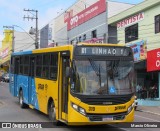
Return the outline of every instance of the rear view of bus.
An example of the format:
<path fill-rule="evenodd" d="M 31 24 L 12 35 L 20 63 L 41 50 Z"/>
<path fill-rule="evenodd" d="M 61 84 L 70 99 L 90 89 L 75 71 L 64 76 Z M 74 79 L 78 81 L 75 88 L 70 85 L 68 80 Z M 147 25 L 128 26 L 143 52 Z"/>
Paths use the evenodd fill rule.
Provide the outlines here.
<path fill-rule="evenodd" d="M 101 124 L 123 122 L 132 122 L 134 119 L 134 86 L 135 81 L 134 76 L 134 66 L 132 50 L 130 48 L 121 46 L 111 46 L 113 45 L 107 46 L 103 45 L 99 46 L 93 45 L 82 45 L 80 46 L 76 46 L 74 50 L 73 57 L 71 73 L 70 78 L 70 89 L 68 109 L 68 124 L 73 125 Z"/>

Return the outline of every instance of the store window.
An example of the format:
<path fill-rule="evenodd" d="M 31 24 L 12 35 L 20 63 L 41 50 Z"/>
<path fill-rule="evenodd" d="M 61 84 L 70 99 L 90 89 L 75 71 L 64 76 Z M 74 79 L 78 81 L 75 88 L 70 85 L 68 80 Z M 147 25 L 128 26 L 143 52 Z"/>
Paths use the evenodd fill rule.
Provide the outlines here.
<path fill-rule="evenodd" d="M 80 39 L 82 39 L 80 35 L 79 40 L 79 42 L 83 41 Z"/>
<path fill-rule="evenodd" d="M 138 22 L 137 24 L 130 26 L 126 28 L 125 29 L 125 43 L 127 43 L 138 39 Z"/>
<path fill-rule="evenodd" d="M 92 38 L 97 38 L 97 30 L 93 30 L 92 33 Z"/>
<path fill-rule="evenodd" d="M 84 34 L 83 37 L 83 41 L 87 40 L 86 39 L 86 34 Z"/>
<path fill-rule="evenodd" d="M 158 16 L 155 16 L 155 33 L 159 33 L 160 31 L 160 15 L 156 15 Z"/>

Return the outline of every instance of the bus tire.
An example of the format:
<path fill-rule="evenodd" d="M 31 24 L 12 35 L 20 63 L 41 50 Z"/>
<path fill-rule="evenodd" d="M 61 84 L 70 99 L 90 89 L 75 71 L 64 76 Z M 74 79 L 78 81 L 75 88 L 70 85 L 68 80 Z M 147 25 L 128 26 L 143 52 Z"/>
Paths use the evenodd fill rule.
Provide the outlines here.
<path fill-rule="evenodd" d="M 57 120 L 56 119 L 56 113 L 55 106 L 53 101 L 52 99 L 49 103 L 48 108 L 48 113 L 50 121 L 54 123 L 53 124 L 57 126 L 61 125 L 61 122 Z"/>
<path fill-rule="evenodd" d="M 23 91 L 21 89 L 19 92 L 19 103 L 21 108 L 26 108 L 27 106 L 23 101 Z"/>
<path fill-rule="evenodd" d="M 56 120 L 56 117 L 55 106 L 53 101 L 51 101 L 49 102 L 48 111 L 49 119 L 53 122 L 57 121 Z"/>

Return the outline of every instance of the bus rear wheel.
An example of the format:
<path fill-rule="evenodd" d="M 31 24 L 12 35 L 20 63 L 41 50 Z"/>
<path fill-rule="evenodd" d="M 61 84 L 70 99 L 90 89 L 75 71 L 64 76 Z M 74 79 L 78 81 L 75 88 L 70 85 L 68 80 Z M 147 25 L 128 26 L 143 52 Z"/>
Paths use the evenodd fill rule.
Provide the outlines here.
<path fill-rule="evenodd" d="M 28 106 L 24 103 L 23 94 L 22 90 L 20 90 L 19 95 L 19 103 L 21 108 L 24 108 Z"/>

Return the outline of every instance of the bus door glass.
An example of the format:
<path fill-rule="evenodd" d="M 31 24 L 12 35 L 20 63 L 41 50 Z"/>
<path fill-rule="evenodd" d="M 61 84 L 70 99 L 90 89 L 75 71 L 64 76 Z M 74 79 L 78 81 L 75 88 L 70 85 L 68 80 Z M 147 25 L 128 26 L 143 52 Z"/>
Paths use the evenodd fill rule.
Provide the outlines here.
<path fill-rule="evenodd" d="M 16 89 L 15 91 L 16 88 L 14 86 L 14 79 L 15 73 L 14 75 L 15 71 L 15 67 L 14 63 L 15 65 L 15 61 L 14 57 L 11 58 L 10 69 L 10 92 L 13 96 L 17 96 L 15 95 Z"/>
<path fill-rule="evenodd" d="M 29 85 L 29 103 L 34 106 L 36 105 L 34 105 L 35 103 L 35 98 L 36 100 L 35 96 L 36 97 L 35 82 L 34 78 L 35 74 L 35 57 L 33 56 L 31 57 L 30 58 L 30 70 Z"/>
<path fill-rule="evenodd" d="M 18 90 L 19 90 L 18 87 L 17 82 L 18 84 L 18 76 L 20 68 L 20 58 L 19 57 L 15 57 L 15 70 L 14 81 L 14 85 L 15 93 L 18 93 L 17 94 L 14 94 L 17 96 L 18 94 L 19 93 Z"/>
<path fill-rule="evenodd" d="M 66 67 L 70 66 L 69 65 L 69 60 L 70 60 L 69 56 L 64 55 L 63 57 L 63 52 L 62 55 L 62 69 L 61 67 L 62 71 L 61 73 L 62 75 L 61 74 L 62 78 L 61 80 L 62 80 L 61 86 L 62 84 L 61 97 L 61 105 L 62 115 L 62 119 L 63 119 L 67 120 L 67 116 L 66 116 L 68 113 L 68 83 L 67 85 L 68 81 L 68 78 L 66 76 Z"/>

